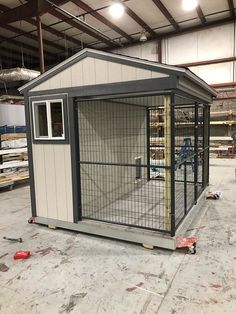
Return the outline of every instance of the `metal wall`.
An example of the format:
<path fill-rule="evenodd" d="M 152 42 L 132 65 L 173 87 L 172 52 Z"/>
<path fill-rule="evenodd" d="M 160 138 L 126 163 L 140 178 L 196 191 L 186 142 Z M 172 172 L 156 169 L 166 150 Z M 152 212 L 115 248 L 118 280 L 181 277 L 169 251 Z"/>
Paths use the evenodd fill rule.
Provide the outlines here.
<path fill-rule="evenodd" d="M 24 106 L 21 105 L 3 104 L 0 103 L 0 125 L 25 125 L 25 117 Z"/>
<path fill-rule="evenodd" d="M 235 56 L 235 46 L 234 23 L 228 23 L 223 25 L 209 28 L 181 35 L 170 37 L 162 40 L 162 62 L 168 64 L 175 65 L 217 59 L 226 58 Z M 210 65 L 196 66 L 190 68 L 194 73 L 210 84 L 229 82 L 234 82 L 236 75 L 236 62 L 226 62 L 224 63 L 214 64 Z M 153 41 L 129 47 L 120 48 L 113 51 L 122 54 L 147 59 L 153 61 L 158 61 L 158 41 Z"/>
<path fill-rule="evenodd" d="M 210 28 L 196 32 L 186 34 L 169 38 L 163 41 L 163 62 L 169 64 L 175 65 L 193 62 L 197 62 L 216 59 L 226 58 L 235 56 L 234 24 L 232 23 Z M 235 81 L 235 66 L 234 62 L 227 62 L 223 63 L 190 67 L 193 72 L 209 84 L 231 82 Z"/>

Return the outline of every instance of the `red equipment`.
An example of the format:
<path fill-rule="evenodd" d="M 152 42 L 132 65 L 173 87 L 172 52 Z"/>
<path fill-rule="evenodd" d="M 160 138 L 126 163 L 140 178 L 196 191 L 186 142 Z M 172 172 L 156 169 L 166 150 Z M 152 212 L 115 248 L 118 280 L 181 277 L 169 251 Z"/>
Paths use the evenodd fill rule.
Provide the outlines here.
<path fill-rule="evenodd" d="M 14 255 L 13 257 L 15 260 L 18 259 L 26 259 L 30 257 L 30 251 L 17 251 Z"/>

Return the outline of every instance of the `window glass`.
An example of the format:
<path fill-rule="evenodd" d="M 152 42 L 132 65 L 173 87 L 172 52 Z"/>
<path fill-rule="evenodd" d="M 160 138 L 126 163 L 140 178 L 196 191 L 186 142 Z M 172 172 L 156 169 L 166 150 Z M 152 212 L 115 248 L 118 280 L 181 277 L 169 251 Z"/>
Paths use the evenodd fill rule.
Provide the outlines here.
<path fill-rule="evenodd" d="M 63 126 L 62 105 L 62 103 L 60 102 L 51 102 L 51 119 L 52 133 L 52 137 L 63 137 L 64 133 Z"/>
<path fill-rule="evenodd" d="M 36 137 L 47 137 L 48 135 L 48 131 L 47 114 L 47 110 L 46 103 L 36 103 L 34 108 L 35 112 L 35 125 Z"/>

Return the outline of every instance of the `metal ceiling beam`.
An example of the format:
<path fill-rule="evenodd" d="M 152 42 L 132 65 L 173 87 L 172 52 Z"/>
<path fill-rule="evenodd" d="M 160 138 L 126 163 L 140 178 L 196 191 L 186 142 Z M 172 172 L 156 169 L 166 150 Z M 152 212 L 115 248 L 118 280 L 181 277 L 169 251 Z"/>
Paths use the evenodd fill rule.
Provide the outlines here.
<path fill-rule="evenodd" d="M 87 4 L 80 0 L 70 0 L 78 6 L 85 11 L 90 14 L 98 20 L 113 30 L 117 33 L 121 35 L 122 37 L 126 38 L 129 42 L 133 42 L 133 38 L 117 26 L 104 17 L 99 13 L 97 12 Z"/>
<path fill-rule="evenodd" d="M 205 25 L 206 21 L 207 22 L 202 10 L 199 4 L 196 8 L 197 13 L 199 18 L 201 21 L 202 25 Z"/>
<path fill-rule="evenodd" d="M 230 10 L 230 14 L 232 18 L 235 18 L 235 15 L 234 4 L 233 0 L 228 0 L 228 5 Z"/>
<path fill-rule="evenodd" d="M 36 17 L 39 13 L 39 15 L 46 13 L 49 10 L 50 6 L 45 0 L 37 0 L 37 4 L 35 0 L 29 0 L 28 2 L 19 6 L 15 8 L 10 9 L 4 13 L 0 14 L 0 25 L 3 26 L 7 24 L 21 20 L 23 20 L 26 18 Z M 65 3 L 65 0 L 56 0 L 58 5 L 59 4 Z"/>
<path fill-rule="evenodd" d="M 65 23 L 66 23 L 79 30 L 95 38 L 111 47 L 121 46 L 117 43 L 113 40 L 108 37 L 108 36 L 104 35 L 99 31 L 94 28 L 72 14 L 66 11 L 55 5 L 52 1 L 46 0 L 46 1 L 52 5 L 51 9 L 50 10 L 50 14 L 61 20 L 65 20 Z M 69 20 L 68 17 L 69 17 L 71 18 Z"/>
<path fill-rule="evenodd" d="M 6 61 L 6 62 L 10 63 L 10 61 L 16 62 L 21 62 L 21 60 L 22 60 L 20 55 L 18 54 L 20 53 L 16 54 L 16 51 L 7 49 L 5 49 L 1 47 L 0 52 L 0 65 L 2 65 L 2 63 Z M 8 59 L 9 61 L 7 61 Z"/>
<path fill-rule="evenodd" d="M 180 29 L 179 25 L 178 24 L 170 13 L 160 0 L 152 0 L 154 3 L 165 17 L 171 24 L 174 28 L 176 31 Z"/>
<path fill-rule="evenodd" d="M 65 37 L 63 33 L 57 30 L 50 26 L 45 25 L 47 24 L 42 23 L 42 28 L 43 30 L 48 32 L 60 38 L 65 39 Z M 71 42 L 77 46 L 81 46 L 81 42 L 78 40 L 70 36 L 66 35 L 66 40 L 70 41 Z M 35 26 L 37 26 L 37 22 L 33 18 L 32 18 L 25 19 L 26 22 L 31 24 Z"/>
<path fill-rule="evenodd" d="M 42 29 L 43 29 L 48 32 L 55 35 L 56 36 L 63 39 L 65 38 L 62 32 L 60 32 L 51 27 L 46 25 L 42 23 Z M 57 49 L 64 50 L 64 47 L 61 46 L 48 40 L 44 39 L 44 43 L 47 45 L 50 45 Z M 22 30 L 20 30 L 9 25 L 6 25 L 3 27 L 9 30 L 18 34 L 22 33 Z M 35 26 L 37 29 L 37 21 L 32 18 L 28 18 L 24 19 L 24 21 L 30 24 Z M 66 39 L 76 45 L 81 45 L 80 41 L 77 40 L 72 37 L 68 36 L 66 36 Z M 0 10 L 4 12 L 8 11 L 9 9 L 7 6 L 0 4 Z M 37 37 L 33 35 L 29 34 L 24 34 L 24 36 L 25 36 L 32 39 L 37 41 Z"/>
<path fill-rule="evenodd" d="M 158 37 L 158 39 L 163 39 L 184 34 L 191 33 L 195 31 L 196 31 L 209 28 L 216 26 L 221 25 L 228 23 L 231 23 L 235 20 L 231 17 L 227 17 L 216 21 L 210 21 L 205 24 L 206 25 L 199 24 L 201 25 L 195 25 L 191 27 L 185 28 L 178 31 L 172 31 L 160 34 Z M 122 47 L 128 47 L 132 46 L 132 44 L 127 43 L 122 45 L 124 46 Z M 153 38 L 149 38 L 148 41 L 152 41 L 154 40 Z M 137 39 L 135 42 L 136 44 L 140 42 Z M 104 49 L 107 51 L 109 51 L 109 49 Z"/>
<path fill-rule="evenodd" d="M 176 64 L 176 66 L 183 67 L 190 67 L 201 66 L 215 64 L 223 63 L 232 62 L 236 61 L 236 57 L 229 57 L 225 58 L 216 59 L 208 60 L 204 60 L 196 62 L 180 64 Z"/>
<path fill-rule="evenodd" d="M 21 46 L 19 47 L 25 48 L 31 51 L 35 51 L 33 52 L 38 53 L 38 48 L 35 47 L 30 45 L 31 44 L 22 43 L 14 39 L 10 39 L 4 36 L 0 35 L 0 46 L 2 42 L 10 42 L 18 47 Z M 54 60 L 55 58 L 55 54 L 49 52 L 45 52 L 48 56 L 49 57 L 53 58 Z"/>
<path fill-rule="evenodd" d="M 0 58 L 6 55 L 8 58 L 14 60 L 12 61 L 17 61 L 21 63 L 22 63 L 22 55 L 18 53 L 20 52 L 12 48 L 7 49 L 2 47 L 0 49 Z M 24 53 L 24 57 L 25 57 L 27 61 L 27 59 L 31 59 L 35 61 L 34 62 L 38 60 L 38 57 L 33 55 L 29 55 L 28 53 Z"/>
<path fill-rule="evenodd" d="M 234 21 L 235 20 L 231 17 L 227 17 L 229 18 L 224 18 L 216 21 L 212 21 L 206 22 L 203 26 L 202 24 L 198 25 L 196 25 L 183 29 L 178 30 L 180 31 L 173 31 L 165 33 L 161 35 L 162 38 L 169 37 L 176 35 L 179 35 L 188 33 L 192 33 L 192 32 L 204 29 L 209 28 L 213 26 L 216 26 L 224 24 L 230 22 Z"/>
<path fill-rule="evenodd" d="M 37 14 L 37 7 L 32 1 L 25 4 L 9 10 L 1 14 L 0 15 L 0 25 L 4 25 L 30 17 L 38 15 Z"/>
<path fill-rule="evenodd" d="M 12 32 L 22 36 L 26 37 L 35 41 L 38 41 L 37 36 L 34 35 L 29 33 L 25 33 L 21 30 L 17 28 L 13 27 L 10 25 L 6 25 L 4 26 L 0 26 L 1 28 L 6 29 Z M 48 40 L 44 39 L 44 43 L 47 45 L 52 47 L 58 50 L 64 50 L 64 47 L 61 46 Z"/>
<path fill-rule="evenodd" d="M 157 34 L 153 31 L 149 25 L 147 25 L 145 21 L 144 21 L 132 10 L 123 2 L 122 3 L 123 7 L 124 5 L 125 11 L 137 24 L 138 24 L 145 30 L 153 37 L 157 37 Z"/>

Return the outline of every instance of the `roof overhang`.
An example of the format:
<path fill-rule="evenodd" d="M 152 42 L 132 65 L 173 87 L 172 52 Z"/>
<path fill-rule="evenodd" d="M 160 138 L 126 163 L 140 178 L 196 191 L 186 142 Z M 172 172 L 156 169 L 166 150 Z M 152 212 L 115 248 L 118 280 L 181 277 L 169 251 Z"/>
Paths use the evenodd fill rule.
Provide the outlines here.
<path fill-rule="evenodd" d="M 24 85 L 18 89 L 20 93 L 24 93 L 28 92 L 33 88 L 69 67 L 83 59 L 87 57 L 92 57 L 94 58 L 108 61 L 127 65 L 152 71 L 164 73 L 181 80 L 181 79 L 185 78 L 185 82 L 186 84 L 186 80 L 192 82 L 192 84 L 203 90 L 208 94 L 208 98 L 216 97 L 217 94 L 215 90 L 189 70 L 185 68 L 178 67 L 159 63 L 147 60 L 112 53 L 104 52 L 96 50 L 86 48 L 68 59 L 59 64 L 30 82 Z M 187 87 L 185 84 L 185 88 Z"/>

